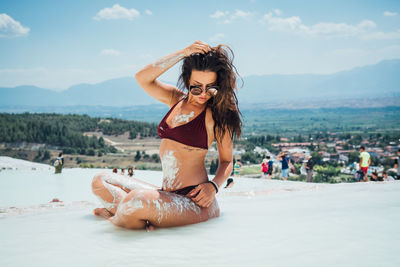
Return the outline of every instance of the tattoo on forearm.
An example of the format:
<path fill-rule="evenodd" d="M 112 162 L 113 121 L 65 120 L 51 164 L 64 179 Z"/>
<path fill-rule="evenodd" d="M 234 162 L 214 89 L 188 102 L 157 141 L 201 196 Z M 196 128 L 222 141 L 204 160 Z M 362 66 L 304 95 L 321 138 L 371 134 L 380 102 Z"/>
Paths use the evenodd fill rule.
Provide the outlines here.
<path fill-rule="evenodd" d="M 184 55 L 185 54 L 181 53 L 180 54 L 170 57 L 165 58 L 165 57 L 158 60 L 154 63 L 151 65 L 154 67 L 158 67 L 162 69 L 163 70 L 172 66 L 177 63 L 180 59 L 184 57 Z"/>

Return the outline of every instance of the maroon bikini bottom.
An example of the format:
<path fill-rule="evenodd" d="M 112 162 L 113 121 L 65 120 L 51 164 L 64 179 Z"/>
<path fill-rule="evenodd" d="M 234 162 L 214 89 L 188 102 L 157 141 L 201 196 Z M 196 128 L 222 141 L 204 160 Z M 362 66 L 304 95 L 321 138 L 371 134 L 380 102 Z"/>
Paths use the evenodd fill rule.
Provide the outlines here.
<path fill-rule="evenodd" d="M 191 185 L 193 186 L 188 186 L 183 188 L 177 189 L 179 190 L 170 191 L 166 191 L 162 189 L 158 191 L 163 191 L 173 193 L 180 195 L 185 196 L 192 190 L 198 186 L 199 185 Z M 197 194 L 194 196 L 193 197 L 197 196 Z"/>

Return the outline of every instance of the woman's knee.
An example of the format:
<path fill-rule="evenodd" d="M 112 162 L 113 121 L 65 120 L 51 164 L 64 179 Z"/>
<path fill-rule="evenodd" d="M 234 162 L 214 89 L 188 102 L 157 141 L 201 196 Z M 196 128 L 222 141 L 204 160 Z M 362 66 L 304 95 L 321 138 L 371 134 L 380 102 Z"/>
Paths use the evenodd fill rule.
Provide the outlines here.
<path fill-rule="evenodd" d="M 103 179 L 104 181 L 104 173 L 98 173 L 100 174 L 96 174 L 93 179 L 92 182 L 91 187 L 92 185 L 92 190 L 94 193 L 100 189 L 104 188 Z"/>

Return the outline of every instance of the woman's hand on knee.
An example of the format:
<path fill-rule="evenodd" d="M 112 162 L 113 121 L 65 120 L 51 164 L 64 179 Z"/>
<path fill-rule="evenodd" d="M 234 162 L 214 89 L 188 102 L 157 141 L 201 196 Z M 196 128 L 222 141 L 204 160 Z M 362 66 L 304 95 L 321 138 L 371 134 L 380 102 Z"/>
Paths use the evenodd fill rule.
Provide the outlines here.
<path fill-rule="evenodd" d="M 199 185 L 194 189 L 187 194 L 186 196 L 191 198 L 198 206 L 203 207 L 209 207 L 212 203 L 215 197 L 216 191 L 213 185 L 212 184 L 207 182 Z"/>

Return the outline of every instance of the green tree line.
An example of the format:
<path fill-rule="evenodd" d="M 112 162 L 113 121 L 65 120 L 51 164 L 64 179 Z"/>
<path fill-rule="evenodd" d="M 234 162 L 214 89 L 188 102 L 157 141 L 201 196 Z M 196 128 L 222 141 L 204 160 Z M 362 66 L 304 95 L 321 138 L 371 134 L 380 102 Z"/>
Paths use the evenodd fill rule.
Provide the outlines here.
<path fill-rule="evenodd" d="M 64 148 L 66 153 L 71 152 L 77 152 L 83 154 L 81 150 L 88 150 L 93 153 L 94 150 L 100 150 L 104 152 L 115 152 L 116 148 L 106 145 L 102 137 L 98 138 L 95 135 L 90 137 L 83 135 L 83 132 L 94 131 L 98 131 L 108 135 L 113 134 L 121 134 L 127 131 L 138 133 L 142 136 L 155 136 L 157 132 L 156 124 L 116 119 L 108 119 L 92 118 L 86 115 L 71 115 L 32 113 L 13 114 L 0 113 L 0 142 L 11 143 L 20 142 L 43 143 Z"/>

